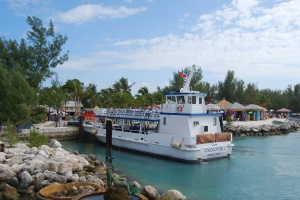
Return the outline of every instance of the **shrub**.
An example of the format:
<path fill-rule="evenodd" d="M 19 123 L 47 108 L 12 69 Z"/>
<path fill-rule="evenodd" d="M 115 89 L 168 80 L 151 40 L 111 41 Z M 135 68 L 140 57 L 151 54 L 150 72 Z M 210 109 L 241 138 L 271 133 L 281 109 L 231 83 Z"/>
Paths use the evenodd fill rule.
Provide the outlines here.
<path fill-rule="evenodd" d="M 227 117 L 226 120 L 227 123 L 226 124 L 230 126 L 231 125 L 233 124 L 233 119 L 232 121 L 231 117 Z"/>
<path fill-rule="evenodd" d="M 47 136 L 43 134 L 41 134 L 35 130 L 32 130 L 30 133 L 29 139 L 28 142 L 29 142 L 28 146 L 31 147 L 39 147 L 39 146 L 47 144 L 48 140 Z"/>
<path fill-rule="evenodd" d="M 8 143 L 11 148 L 14 144 L 15 144 L 19 142 L 19 140 L 16 136 L 17 130 L 13 124 L 9 121 L 8 120 L 6 128 L 4 130 L 4 136 L 3 134 L 4 139 L 3 140 Z"/>

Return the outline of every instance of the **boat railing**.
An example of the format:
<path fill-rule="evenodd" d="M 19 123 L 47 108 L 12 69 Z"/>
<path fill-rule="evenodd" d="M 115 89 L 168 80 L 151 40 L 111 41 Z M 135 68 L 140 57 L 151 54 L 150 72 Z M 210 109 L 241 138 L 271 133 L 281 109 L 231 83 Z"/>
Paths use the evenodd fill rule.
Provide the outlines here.
<path fill-rule="evenodd" d="M 160 111 L 158 110 L 153 110 L 135 109 L 108 109 L 106 114 L 101 116 L 105 117 L 109 117 L 114 118 L 112 117 L 121 118 L 126 118 L 143 119 L 158 120 L 160 115 Z"/>

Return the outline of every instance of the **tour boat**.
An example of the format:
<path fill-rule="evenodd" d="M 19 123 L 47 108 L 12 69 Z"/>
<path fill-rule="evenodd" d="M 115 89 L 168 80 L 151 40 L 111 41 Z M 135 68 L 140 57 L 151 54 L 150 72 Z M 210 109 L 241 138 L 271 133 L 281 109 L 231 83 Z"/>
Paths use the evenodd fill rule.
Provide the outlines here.
<path fill-rule="evenodd" d="M 191 80 L 194 74 L 197 70 L 194 64 L 187 73 L 181 72 L 180 75 L 184 77 L 184 87 L 178 92 L 168 92 L 164 93 L 166 99 L 165 103 L 161 105 L 160 109 L 155 110 L 147 109 L 104 109 L 94 110 L 96 116 L 103 120 L 112 120 L 112 146 L 163 157 L 189 162 L 200 162 L 208 160 L 227 157 L 231 155 L 234 144 L 232 142 L 232 133 L 228 132 L 223 132 L 223 125 L 222 114 L 217 112 L 208 112 L 204 99 L 207 94 L 196 91 L 190 91 L 189 86 Z M 99 128 L 96 136 L 98 140 L 104 143 L 106 142 L 106 129 L 105 124 Z"/>

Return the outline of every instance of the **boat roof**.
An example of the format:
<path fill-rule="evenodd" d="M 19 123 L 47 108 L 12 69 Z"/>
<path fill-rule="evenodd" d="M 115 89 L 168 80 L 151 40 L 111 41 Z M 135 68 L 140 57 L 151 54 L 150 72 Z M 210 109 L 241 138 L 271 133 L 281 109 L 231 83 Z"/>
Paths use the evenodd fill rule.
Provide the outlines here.
<path fill-rule="evenodd" d="M 206 93 L 201 93 L 197 91 L 191 91 L 189 92 L 165 92 L 162 94 L 166 96 L 171 95 L 193 95 L 202 96 L 206 96 Z"/>
<path fill-rule="evenodd" d="M 101 115 L 97 115 L 95 116 L 100 118 L 115 119 L 124 119 L 129 120 L 144 121 L 154 122 L 158 122 L 160 121 L 159 118 L 153 118 L 141 117 L 137 117 L 121 116 L 123 117 L 117 116 L 113 116 Z"/>

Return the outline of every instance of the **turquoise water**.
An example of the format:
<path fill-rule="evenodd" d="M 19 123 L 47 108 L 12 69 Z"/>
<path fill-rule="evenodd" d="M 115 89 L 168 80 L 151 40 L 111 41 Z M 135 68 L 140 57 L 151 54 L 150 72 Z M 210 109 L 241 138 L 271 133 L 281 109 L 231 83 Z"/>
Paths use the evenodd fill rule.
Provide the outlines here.
<path fill-rule="evenodd" d="M 300 132 L 296 132 L 285 135 L 261 137 L 234 137 L 234 146 L 232 157 L 228 158 L 201 163 L 192 164 L 179 162 L 122 151 L 116 150 L 112 150 L 113 163 L 118 174 L 124 177 L 129 181 L 135 180 L 142 185 L 152 185 L 161 193 L 170 189 L 174 189 L 178 190 L 191 200 L 238 199 L 253 199 L 257 200 L 262 199 L 300 199 Z M 105 160 L 105 146 L 96 141 L 92 142 L 64 141 L 62 144 L 64 149 L 71 151 L 78 151 L 85 154 L 94 154 L 101 160 Z"/>

